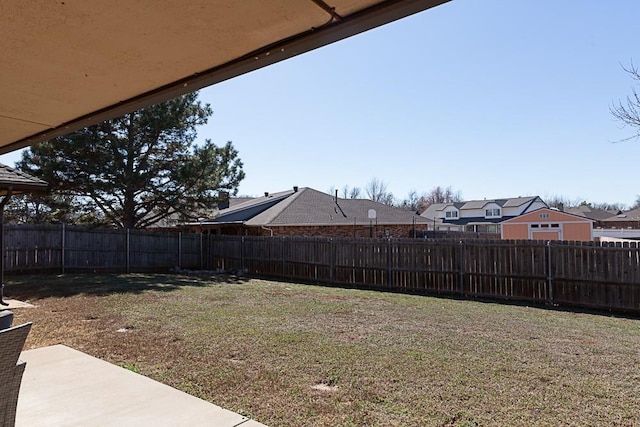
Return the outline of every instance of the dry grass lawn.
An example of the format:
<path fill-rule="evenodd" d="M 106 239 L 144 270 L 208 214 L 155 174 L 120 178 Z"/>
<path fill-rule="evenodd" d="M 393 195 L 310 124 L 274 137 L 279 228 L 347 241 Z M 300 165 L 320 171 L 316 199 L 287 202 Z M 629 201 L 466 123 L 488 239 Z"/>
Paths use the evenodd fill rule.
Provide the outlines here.
<path fill-rule="evenodd" d="M 15 276 L 8 279 L 5 296 L 30 301 L 37 308 L 16 310 L 16 322 L 34 321 L 26 347 L 32 348 L 61 343 L 127 368 L 272 426 L 351 426 L 640 425 L 640 320 L 506 305 L 315 286 L 222 276 L 148 275 L 114 275 Z"/>

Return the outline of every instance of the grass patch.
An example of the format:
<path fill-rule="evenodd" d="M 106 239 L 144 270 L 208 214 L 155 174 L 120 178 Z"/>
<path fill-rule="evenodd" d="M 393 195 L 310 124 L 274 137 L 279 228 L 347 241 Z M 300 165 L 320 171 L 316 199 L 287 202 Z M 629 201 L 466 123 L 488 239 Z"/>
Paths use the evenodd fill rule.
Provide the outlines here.
<path fill-rule="evenodd" d="M 27 349 L 61 343 L 142 374 L 272 426 L 345 426 L 624 425 L 640 425 L 640 320 L 514 306 L 256 280 L 242 280 L 220 276 L 138 275 L 18 276 L 7 282 L 6 295 L 34 303 L 37 308 L 16 310 L 16 322 L 34 321 Z"/>

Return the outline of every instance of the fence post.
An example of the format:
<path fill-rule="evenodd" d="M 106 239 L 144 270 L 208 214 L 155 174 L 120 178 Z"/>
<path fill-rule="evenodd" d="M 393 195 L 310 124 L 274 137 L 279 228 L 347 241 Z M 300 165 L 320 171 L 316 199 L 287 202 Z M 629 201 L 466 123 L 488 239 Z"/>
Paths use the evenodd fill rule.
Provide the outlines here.
<path fill-rule="evenodd" d="M 65 264 L 66 260 L 65 257 L 66 247 L 65 249 L 66 243 L 66 234 L 66 230 L 65 223 L 62 223 L 61 236 L 61 274 L 65 274 Z"/>
<path fill-rule="evenodd" d="M 204 268 L 204 262 L 203 239 L 203 232 L 201 228 L 200 233 L 199 243 L 200 255 L 200 270 L 203 270 Z"/>
<path fill-rule="evenodd" d="M 335 246 L 332 238 L 329 238 L 330 252 L 330 279 L 331 283 L 335 283 L 335 259 L 336 255 Z"/>
<path fill-rule="evenodd" d="M 391 290 L 392 289 L 394 285 L 393 278 L 393 249 L 392 238 L 388 238 L 388 253 L 387 266 L 388 282 L 388 286 Z"/>
<path fill-rule="evenodd" d="M 129 274 L 130 272 L 130 230 L 128 227 L 126 230 L 126 273 Z"/>
<path fill-rule="evenodd" d="M 242 236 L 241 239 L 241 270 L 244 274 L 245 266 L 245 236 Z"/>
<path fill-rule="evenodd" d="M 285 238 L 286 237 L 282 236 L 280 241 L 281 243 L 281 273 L 283 277 L 287 277 L 285 275 Z"/>
<path fill-rule="evenodd" d="M 459 260 L 458 283 L 458 291 L 460 295 L 464 295 L 464 278 L 465 272 L 464 247 L 464 243 L 461 239 L 459 242 Z"/>
<path fill-rule="evenodd" d="M 546 243 L 547 261 L 546 265 L 547 273 L 547 281 L 548 303 L 553 305 L 553 287 L 552 264 L 552 250 L 551 241 L 547 241 Z"/>
<path fill-rule="evenodd" d="M 178 235 L 178 269 L 182 269 L 182 265 L 181 261 L 182 257 L 182 232 L 179 232 Z"/>

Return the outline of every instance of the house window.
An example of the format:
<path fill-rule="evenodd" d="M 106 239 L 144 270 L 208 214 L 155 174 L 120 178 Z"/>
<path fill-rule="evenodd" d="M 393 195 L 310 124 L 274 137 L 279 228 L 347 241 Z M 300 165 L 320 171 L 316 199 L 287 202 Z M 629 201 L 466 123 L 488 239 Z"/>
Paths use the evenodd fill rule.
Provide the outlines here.
<path fill-rule="evenodd" d="M 458 218 L 458 212 L 456 211 L 448 211 L 445 213 L 446 217 L 447 218 Z"/>
<path fill-rule="evenodd" d="M 491 208 L 485 210 L 485 217 L 499 217 L 501 216 L 499 208 Z"/>
<path fill-rule="evenodd" d="M 540 213 L 539 216 L 542 219 L 548 219 L 549 217 L 549 213 Z"/>
<path fill-rule="evenodd" d="M 487 228 L 487 232 L 490 233 L 500 233 L 500 225 L 488 225 Z"/>
<path fill-rule="evenodd" d="M 551 224 L 545 223 L 541 223 L 543 224 L 530 224 L 530 226 L 532 229 L 543 228 L 560 228 L 560 224 L 556 223 Z"/>

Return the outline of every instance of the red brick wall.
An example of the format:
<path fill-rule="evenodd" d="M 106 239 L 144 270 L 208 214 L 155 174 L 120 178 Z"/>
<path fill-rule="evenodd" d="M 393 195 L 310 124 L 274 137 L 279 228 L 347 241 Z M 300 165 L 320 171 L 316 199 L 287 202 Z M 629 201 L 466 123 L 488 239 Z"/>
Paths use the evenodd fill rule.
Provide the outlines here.
<path fill-rule="evenodd" d="M 630 228 L 632 229 L 636 229 L 640 228 L 640 221 L 634 220 L 636 221 L 629 221 L 601 222 L 602 225 L 594 224 L 594 228 L 599 227 L 611 229 L 612 228 L 619 229 L 623 228 L 624 229 Z"/>
<path fill-rule="evenodd" d="M 273 236 L 304 237 L 350 238 L 369 238 L 373 233 L 373 237 L 380 238 L 388 237 L 397 238 L 407 238 L 412 237 L 413 230 L 425 230 L 425 225 L 416 225 L 415 227 L 410 224 L 407 225 L 379 225 L 371 227 L 359 225 L 341 226 L 303 226 L 269 227 L 273 232 Z M 258 227 L 247 227 L 247 235 L 271 236 L 271 231 Z M 388 230 L 388 234 L 384 233 Z"/>

